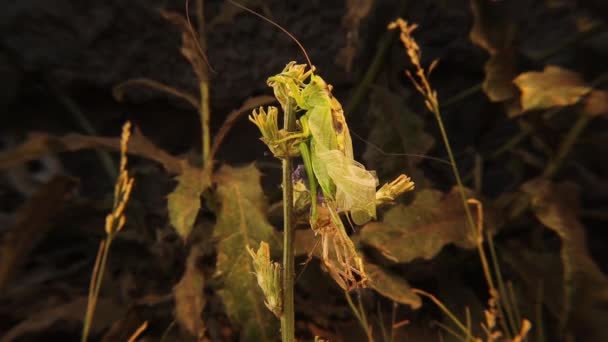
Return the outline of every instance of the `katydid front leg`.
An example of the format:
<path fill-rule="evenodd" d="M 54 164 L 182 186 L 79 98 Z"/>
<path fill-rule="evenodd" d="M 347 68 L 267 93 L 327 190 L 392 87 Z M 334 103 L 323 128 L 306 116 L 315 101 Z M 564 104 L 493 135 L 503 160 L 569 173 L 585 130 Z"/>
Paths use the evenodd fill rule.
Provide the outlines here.
<path fill-rule="evenodd" d="M 311 139 L 310 130 L 308 124 L 308 117 L 305 115 L 300 118 L 300 123 L 302 127 L 303 132 L 301 133 L 304 137 L 308 137 L 308 139 L 303 140 L 299 145 L 300 152 L 303 160 L 308 180 L 309 186 L 309 190 L 311 198 L 311 222 L 316 223 L 318 218 L 317 203 L 317 181 L 314 172 L 312 164 L 311 149 L 310 150 Z"/>
<path fill-rule="evenodd" d="M 317 207 L 317 185 L 316 178 L 313 171 L 311 156 L 310 147 L 310 140 L 307 140 L 300 143 L 299 147 L 308 179 L 310 196 L 311 198 L 311 222 L 316 223 L 318 218 Z"/>

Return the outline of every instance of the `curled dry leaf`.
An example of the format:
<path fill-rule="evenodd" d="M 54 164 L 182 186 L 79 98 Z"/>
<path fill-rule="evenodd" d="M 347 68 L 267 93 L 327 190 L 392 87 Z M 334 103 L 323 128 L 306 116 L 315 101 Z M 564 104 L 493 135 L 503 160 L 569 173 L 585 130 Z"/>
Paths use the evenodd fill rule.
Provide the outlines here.
<path fill-rule="evenodd" d="M 580 337 L 584 337 L 585 341 L 606 341 L 608 337 L 606 330 L 608 323 L 608 279 L 602 272 L 589 254 L 585 234 L 585 229 L 577 217 L 579 205 L 577 188 L 571 183 L 554 184 L 544 179 L 535 179 L 523 185 L 521 189 L 531 197 L 531 202 L 534 213 L 541 223 L 556 233 L 562 241 L 561 254 L 563 273 L 563 310 L 560 314 L 562 328 L 568 332 Z"/>
<path fill-rule="evenodd" d="M 517 91 L 512 82 L 516 74 L 515 65 L 514 40 L 516 32 L 516 26 L 510 14 L 513 5 L 508 2 L 477 0 L 470 0 L 474 21 L 469 36 L 472 42 L 488 52 L 490 57 L 484 66 L 485 76 L 482 86 L 484 91 L 490 100 L 494 102 L 504 101 L 516 96 Z"/>
<path fill-rule="evenodd" d="M 528 72 L 520 74 L 514 81 L 521 91 L 521 104 L 524 111 L 548 109 L 553 107 L 568 106 L 576 104 L 582 100 L 586 101 L 583 110 L 589 115 L 598 115 L 608 112 L 608 96 L 607 92 L 599 90 L 595 90 L 584 82 L 581 76 L 577 73 L 557 66 L 549 65 L 541 72 Z"/>
<path fill-rule="evenodd" d="M 198 261 L 202 253 L 200 247 L 194 246 L 191 250 L 186 262 L 186 269 L 181 279 L 174 288 L 175 300 L 175 315 L 177 323 L 185 330 L 200 341 L 205 332 L 205 324 L 201 317 L 206 301 L 204 294 L 204 277 L 202 272 L 198 266 Z"/>
<path fill-rule="evenodd" d="M 408 305 L 413 309 L 417 309 L 421 307 L 422 303 L 421 299 L 417 294 L 413 292 L 408 282 L 404 279 L 377 265 L 371 263 L 365 262 L 364 267 L 369 278 L 368 282 L 368 286 L 372 288 L 382 295 L 398 303 Z"/>
<path fill-rule="evenodd" d="M 344 67 L 346 71 L 350 72 L 355 57 L 359 46 L 359 29 L 361 21 L 368 16 L 374 4 L 374 0 L 346 0 L 346 6 L 347 10 L 342 20 L 342 26 L 346 33 L 346 45 L 342 48 L 341 48 L 336 57 L 336 63 Z"/>
<path fill-rule="evenodd" d="M 194 29 L 187 19 L 180 14 L 173 12 L 165 11 L 161 11 L 161 16 L 173 24 L 181 30 L 182 34 L 182 46 L 180 50 L 182 54 L 190 63 L 197 76 L 199 82 L 206 81 L 208 77 L 207 72 L 209 63 L 205 54 L 199 42 L 198 34 Z"/>
<path fill-rule="evenodd" d="M 43 309 L 33 314 L 10 329 L 0 338 L 0 342 L 7 342 L 28 340 L 28 334 L 41 334 L 46 331 L 54 324 L 58 322 L 73 322 L 80 324 L 83 320 L 88 301 L 88 297 L 80 296 L 69 302 L 56 305 Z M 96 318 L 93 322 L 91 329 L 93 333 L 97 333 L 110 326 L 117 317 L 121 317 L 125 311 L 125 307 L 108 299 L 100 298 L 97 303 Z"/>
<path fill-rule="evenodd" d="M 475 247 L 475 240 L 467 223 L 466 214 L 458 191 L 455 187 L 449 194 L 444 194 L 436 190 L 423 190 L 416 193 L 416 197 L 413 203 L 409 205 L 398 205 L 387 211 L 382 222 L 373 222 L 368 224 L 362 229 L 360 242 L 376 249 L 388 259 L 397 263 L 408 263 L 418 258 L 431 259 L 436 256 L 445 245 L 454 244 L 462 248 L 470 249 Z M 494 221 L 492 210 L 485 210 L 485 223 L 491 227 Z"/>
<path fill-rule="evenodd" d="M 52 153 L 77 151 L 82 149 L 101 148 L 105 148 L 120 151 L 120 138 L 110 137 L 90 136 L 73 133 L 70 133 L 63 136 L 56 136 L 44 133 L 32 133 L 25 142 L 13 149 L 0 154 L 0 169 L 9 168 L 31 160 L 37 159 L 46 154 Z M 185 165 L 184 161 L 171 155 L 158 147 L 153 143 L 136 127 L 131 135 L 128 148 L 128 154 L 141 156 L 160 163 L 169 174 L 180 174 Z"/>
<path fill-rule="evenodd" d="M 0 291 L 4 290 L 5 286 L 9 283 L 13 275 L 17 273 L 20 267 L 24 262 L 32 249 L 46 236 L 48 232 L 53 226 L 53 220 L 62 210 L 70 193 L 76 188 L 76 180 L 63 176 L 55 176 L 37 192 L 33 196 L 17 213 L 15 225 L 9 231 L 0 241 Z"/>

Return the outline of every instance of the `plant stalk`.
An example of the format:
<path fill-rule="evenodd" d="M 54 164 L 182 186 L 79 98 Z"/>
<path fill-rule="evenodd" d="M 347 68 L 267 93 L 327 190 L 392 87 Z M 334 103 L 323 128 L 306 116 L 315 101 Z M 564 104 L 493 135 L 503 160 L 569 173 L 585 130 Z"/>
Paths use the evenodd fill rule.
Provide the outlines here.
<path fill-rule="evenodd" d="M 208 163 L 212 163 L 212 161 L 208 160 L 210 153 L 210 111 L 209 90 L 208 71 L 207 67 L 203 64 L 204 71 L 205 76 L 204 79 L 200 80 L 200 100 L 201 136 L 202 142 L 201 140 L 202 157 L 203 167 L 206 167 Z M 207 47 L 205 27 L 204 0 L 197 0 L 196 5 L 196 13 L 198 25 L 198 34 L 200 46 L 203 53 L 206 53 Z"/>
<path fill-rule="evenodd" d="M 294 296 L 294 232 L 292 224 L 293 222 L 293 206 L 292 159 L 288 156 L 282 160 L 283 178 L 282 176 L 283 204 L 284 230 L 283 235 L 283 271 L 282 275 L 283 309 L 283 313 L 281 317 L 281 330 L 283 342 L 291 342 L 295 341 L 295 319 Z M 287 132 L 291 132 L 295 130 L 295 105 L 292 99 L 289 99 L 286 108 L 284 108 L 284 128 Z"/>

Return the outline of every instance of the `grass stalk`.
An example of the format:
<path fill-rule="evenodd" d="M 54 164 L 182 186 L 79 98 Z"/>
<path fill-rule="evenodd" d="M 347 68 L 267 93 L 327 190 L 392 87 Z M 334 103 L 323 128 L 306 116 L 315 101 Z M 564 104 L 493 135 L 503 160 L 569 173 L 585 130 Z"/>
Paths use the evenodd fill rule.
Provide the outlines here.
<path fill-rule="evenodd" d="M 105 227 L 107 238 L 101 241 L 91 277 L 88 296 L 88 300 L 81 338 L 81 342 L 86 342 L 88 339 L 101 286 L 112 242 L 120 230 L 124 227 L 125 221 L 124 211 L 131 193 L 134 181 L 128 174 L 126 169 L 127 161 L 127 148 L 130 136 L 131 123 L 127 122 L 123 127 L 121 139 L 121 159 L 119 173 L 115 186 L 113 210 L 107 215 Z"/>
<path fill-rule="evenodd" d="M 288 342 L 295 341 L 295 319 L 294 296 L 294 282 L 295 278 L 294 263 L 295 262 L 294 249 L 293 210 L 292 158 L 288 156 L 282 160 L 282 177 L 284 230 L 283 235 L 283 271 L 282 275 L 283 313 L 280 320 L 281 324 L 282 342 Z M 295 131 L 295 105 L 292 99 L 289 99 L 286 108 L 284 108 L 284 129 L 289 132 Z"/>
<path fill-rule="evenodd" d="M 576 141 L 581 134 L 591 121 L 593 119 L 590 115 L 581 114 L 577 120 L 567 133 L 555 156 L 549 163 L 543 173 L 543 177 L 552 178 L 557 172 L 563 163 L 568 154 L 573 147 Z"/>
<path fill-rule="evenodd" d="M 370 329 L 365 312 L 362 306 L 361 300 L 359 298 L 358 306 L 355 305 L 349 292 L 345 290 L 344 293 L 348 304 L 351 310 L 357 319 L 360 325 L 365 332 L 369 342 L 373 342 L 373 336 Z"/>

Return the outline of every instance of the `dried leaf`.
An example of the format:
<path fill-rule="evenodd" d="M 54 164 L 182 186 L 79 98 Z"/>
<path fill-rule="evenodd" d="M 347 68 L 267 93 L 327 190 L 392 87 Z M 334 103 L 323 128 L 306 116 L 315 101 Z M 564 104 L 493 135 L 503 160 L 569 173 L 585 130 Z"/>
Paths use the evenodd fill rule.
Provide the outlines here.
<path fill-rule="evenodd" d="M 82 323 L 88 300 L 86 296 L 76 298 L 70 302 L 52 306 L 34 313 L 13 327 L 1 337 L 0 342 L 7 342 L 29 340 L 26 339 L 28 334 L 43 333 L 56 323 L 62 321 Z M 97 333 L 106 328 L 117 318 L 124 314 L 124 307 L 108 299 L 101 298 L 97 301 L 96 318 L 92 323 L 91 329 L 93 333 Z"/>
<path fill-rule="evenodd" d="M 513 82 L 521 89 L 521 104 L 524 111 L 545 109 L 554 107 L 574 105 L 585 98 L 585 104 L 584 111 L 589 115 L 598 115 L 608 112 L 608 95 L 605 91 L 595 90 L 584 82 L 581 76 L 577 73 L 555 66 L 545 66 L 544 72 L 528 72 L 520 74 Z"/>
<path fill-rule="evenodd" d="M 123 101 L 125 92 L 126 92 L 127 88 L 135 86 L 141 86 L 151 88 L 174 96 L 182 99 L 186 101 L 196 109 L 199 110 L 200 105 L 200 101 L 196 97 L 181 90 L 177 89 L 173 87 L 154 80 L 143 78 L 137 78 L 135 79 L 130 79 L 119 84 L 113 87 L 112 91 L 114 98 L 118 101 Z"/>
<path fill-rule="evenodd" d="M 201 206 L 200 198 L 202 194 L 211 184 L 208 172 L 204 170 L 192 167 L 188 167 L 184 161 L 183 173 L 176 177 L 178 184 L 172 193 L 168 197 L 168 206 L 170 222 L 184 241 L 188 238 L 192 229 Z"/>
<path fill-rule="evenodd" d="M 344 67 L 347 72 L 350 72 L 355 57 L 359 46 L 359 29 L 361 21 L 368 16 L 374 4 L 374 0 L 346 0 L 346 6 L 347 10 L 342 20 L 342 26 L 345 30 L 346 34 L 346 45 L 342 48 L 341 48 L 336 57 L 336 63 Z"/>
<path fill-rule="evenodd" d="M 31 133 L 25 142 L 11 150 L 0 154 L 0 169 L 9 168 L 31 160 L 37 159 L 46 154 L 95 148 L 100 147 L 120 151 L 120 138 L 93 136 L 89 136 L 72 133 L 59 137 L 44 133 Z M 158 147 L 142 134 L 141 130 L 135 128 L 131 136 L 128 148 L 128 154 L 141 156 L 160 163 L 168 173 L 175 174 L 181 173 L 183 167 L 187 165 L 184 161 L 171 155 Z"/>
<path fill-rule="evenodd" d="M 390 299 L 395 302 L 408 305 L 413 309 L 417 309 L 421 307 L 422 304 L 421 299 L 418 295 L 411 291 L 411 287 L 407 281 L 399 276 L 388 271 L 377 265 L 365 262 L 364 267 L 369 277 L 368 286 L 372 288 L 382 295 Z"/>
<path fill-rule="evenodd" d="M 588 96 L 585 100 L 585 104 L 583 110 L 587 114 L 593 116 L 605 115 L 608 114 L 608 91 L 593 90 Z"/>
<path fill-rule="evenodd" d="M 208 77 L 207 72 L 209 64 L 207 58 L 202 49 L 199 42 L 198 34 L 185 17 L 178 13 L 166 11 L 160 11 L 161 16 L 179 28 L 182 32 L 182 46 L 180 50 L 182 54 L 190 63 L 197 76 L 199 82 L 206 81 Z"/>
<path fill-rule="evenodd" d="M 204 293 L 204 277 L 202 272 L 198 266 L 198 261 L 202 253 L 201 249 L 195 245 L 191 250 L 186 262 L 186 269 L 184 274 L 179 282 L 174 288 L 175 300 L 175 314 L 177 323 L 185 330 L 200 341 L 205 332 L 205 322 L 200 318 L 206 303 Z"/>
<path fill-rule="evenodd" d="M 12 277 L 26 260 L 29 253 L 47 234 L 49 230 L 53 227 L 53 218 L 62 211 L 66 200 L 70 194 L 76 187 L 76 180 L 63 176 L 56 176 L 46 184 L 17 212 L 15 226 L 10 229 L 0 242 L 0 290 L 4 290 L 5 286 L 9 283 Z"/>
<path fill-rule="evenodd" d="M 467 220 L 461 199 L 457 189 L 453 189 L 450 193 L 445 195 L 435 190 L 423 190 L 417 193 L 414 202 L 409 205 L 399 205 L 392 208 L 386 213 L 383 221 L 369 223 L 362 229 L 360 242 L 373 247 L 390 260 L 399 263 L 408 263 L 417 258 L 430 259 L 437 255 L 446 244 L 455 244 L 460 247 L 469 249 L 475 247 L 475 241 L 467 224 Z M 492 218 L 486 213 L 486 224 L 491 224 Z"/>
<path fill-rule="evenodd" d="M 490 59 L 484 64 L 485 76 L 482 86 L 484 91 L 490 100 L 494 102 L 501 102 L 516 96 L 517 91 L 512 82 L 515 75 L 515 56 L 513 46 L 516 30 L 515 22 L 511 18 L 512 4 L 508 2 L 503 2 L 480 0 L 471 0 L 470 4 L 474 19 L 474 23 L 469 35 L 472 42 L 485 50 L 490 54 Z"/>
<path fill-rule="evenodd" d="M 509 52 L 502 52 L 492 55 L 484 65 L 485 76 L 482 87 L 491 102 L 500 102 L 508 100 L 515 97 L 519 93 L 513 83 L 513 81 L 516 75 L 516 70 L 513 62 L 514 58 L 513 54 Z"/>
<path fill-rule="evenodd" d="M 224 287 L 219 292 L 231 321 L 241 328 L 241 341 L 270 341 L 276 339 L 279 331 L 276 319 L 264 304 L 264 296 L 257 284 L 251 259 L 246 247 L 255 247 L 262 241 L 267 241 L 270 245 L 271 250 L 278 250 L 273 228 L 268 222 L 265 216 L 266 202 L 260 183 L 260 173 L 253 164 L 239 168 L 234 168 L 227 166 L 223 166 L 216 175 L 217 186 L 217 193 L 221 206 L 214 232 L 214 237 L 218 239 L 217 273 L 223 280 Z"/>
<path fill-rule="evenodd" d="M 537 218 L 548 228 L 554 231 L 562 240 L 561 254 L 564 280 L 564 302 L 561 316 L 563 328 L 569 330 L 579 337 L 584 337 L 585 341 L 608 341 L 608 333 L 606 329 L 608 325 L 608 279 L 589 255 L 584 228 L 576 216 L 579 208 L 578 197 L 578 192 L 575 186 L 569 183 L 555 184 L 543 179 L 535 179 L 523 185 L 522 190 L 530 196 L 533 210 Z"/>

